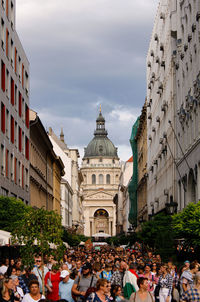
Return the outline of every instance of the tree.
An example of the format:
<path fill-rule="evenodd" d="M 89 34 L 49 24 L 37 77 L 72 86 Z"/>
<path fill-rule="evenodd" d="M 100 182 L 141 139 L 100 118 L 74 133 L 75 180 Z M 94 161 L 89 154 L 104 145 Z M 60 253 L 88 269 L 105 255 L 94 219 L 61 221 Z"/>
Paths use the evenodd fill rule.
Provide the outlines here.
<path fill-rule="evenodd" d="M 11 232 L 15 227 L 15 224 L 19 221 L 21 221 L 25 214 L 26 213 L 30 210 L 30 207 L 26 206 L 22 201 L 12 197 L 8 197 L 0 196 L 0 230 L 3 230 Z"/>
<path fill-rule="evenodd" d="M 44 264 L 44 257 L 53 254 L 56 260 L 60 260 L 63 256 L 64 248 L 62 238 L 63 229 L 62 228 L 60 215 L 53 211 L 47 211 L 43 209 L 35 209 L 31 208 L 28 212 L 26 212 L 23 218 L 15 224 L 15 229 L 12 230 L 12 241 L 19 244 L 23 246 L 22 260 L 24 264 L 30 267 L 33 267 L 35 254 L 41 255 L 42 260 L 42 264 Z M 42 272 L 43 290 L 44 295 L 44 269 Z M 50 248 L 54 245 L 53 249 Z"/>
<path fill-rule="evenodd" d="M 171 215 L 166 215 L 165 213 L 162 213 L 155 215 L 152 220 L 143 223 L 142 225 L 142 229 L 137 234 L 138 240 L 144 244 L 145 245 L 151 248 L 156 250 L 157 253 L 161 255 L 164 260 L 166 260 L 171 256 L 174 254 L 174 234 L 172 226 L 172 219 Z"/>
<path fill-rule="evenodd" d="M 192 247 L 200 249 L 200 200 L 197 204 L 191 203 L 181 212 L 173 216 L 173 220 L 172 224 L 177 238 L 184 238 L 185 242 L 185 244 L 189 246 L 194 246 Z"/>

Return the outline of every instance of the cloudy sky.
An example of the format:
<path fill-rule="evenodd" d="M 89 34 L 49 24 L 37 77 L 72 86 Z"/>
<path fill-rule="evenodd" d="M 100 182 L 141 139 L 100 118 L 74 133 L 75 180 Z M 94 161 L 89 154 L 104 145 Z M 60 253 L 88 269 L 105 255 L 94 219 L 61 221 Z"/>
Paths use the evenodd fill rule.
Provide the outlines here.
<path fill-rule="evenodd" d="M 109 137 L 118 148 L 121 159 L 126 161 L 131 155 L 129 140 L 132 126 L 136 118 L 140 113 L 146 95 L 145 68 L 145 61 L 157 6 L 159 0 L 55 0 L 17 0 L 17 16 L 16 21 L 18 34 L 28 57 L 30 64 L 31 92 L 30 97 L 30 105 L 33 110 L 37 111 L 46 129 L 51 126 L 56 134 L 60 134 L 60 127 L 64 129 L 66 143 L 71 147 L 79 147 L 82 156 L 84 148 L 92 138 L 95 127 L 95 122 L 101 103 L 103 115 L 106 119 L 106 127 L 109 133 Z"/>

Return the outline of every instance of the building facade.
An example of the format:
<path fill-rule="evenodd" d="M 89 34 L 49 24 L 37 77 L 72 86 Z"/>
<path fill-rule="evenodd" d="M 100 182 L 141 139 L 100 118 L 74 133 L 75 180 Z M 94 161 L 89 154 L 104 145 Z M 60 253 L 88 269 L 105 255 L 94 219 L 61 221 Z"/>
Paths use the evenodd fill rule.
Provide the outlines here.
<path fill-rule="evenodd" d="M 128 191 L 128 187 L 132 177 L 133 173 L 133 158 L 132 156 L 129 160 L 124 163 L 121 164 L 121 171 L 119 181 L 118 193 L 116 194 L 114 198 L 114 202 L 116 205 L 116 233 L 118 234 L 123 233 L 127 234 L 130 224 L 128 220 L 129 216 L 130 206 L 130 200 Z"/>
<path fill-rule="evenodd" d="M 96 121 L 96 130 L 94 133 L 94 137 L 85 149 L 85 153 L 82 162 L 81 170 L 83 177 L 82 189 L 83 199 L 84 227 L 84 234 L 88 237 L 100 232 L 108 234 L 112 236 L 116 234 L 116 206 L 113 201 L 113 199 L 118 190 L 120 173 L 121 169 L 118 155 L 117 154 L 117 149 L 107 137 L 107 132 L 105 128 L 105 120 L 100 111 L 100 113 Z"/>
<path fill-rule="evenodd" d="M 17 34 L 15 27 L 16 4 L 15 0 L 6 0 L 0 2 L 1 31 L 0 29 L 1 43 L 1 53 L 0 51 L 1 68 L 0 79 L 1 87 L 0 91 L 1 113 L 0 117 L 1 121 L 0 142 L 1 147 L 0 152 L 1 168 L 0 179 L 0 195 L 11 196 L 19 198 L 27 204 L 29 204 L 29 63 Z"/>
<path fill-rule="evenodd" d="M 64 175 L 64 165 L 60 157 L 59 157 L 55 155 L 55 159 L 53 163 L 53 210 L 57 212 L 60 216 L 61 214 L 61 182 L 62 178 Z"/>
<path fill-rule="evenodd" d="M 173 52 L 176 48 L 177 38 L 176 10 L 177 10 L 178 1 L 174 0 L 162 0 L 158 7 L 148 53 L 147 58 L 147 169 L 148 173 L 147 188 L 148 193 L 147 197 L 148 213 L 150 216 L 163 211 L 168 203 L 173 203 L 177 201 L 176 167 L 175 162 L 176 147 L 174 133 L 168 121 L 170 120 L 174 125 L 175 109 L 175 100 L 176 94 L 174 87 L 174 75 Z"/>
<path fill-rule="evenodd" d="M 61 130 L 60 138 L 54 133 L 51 127 L 48 133 L 50 139 L 53 146 L 54 151 L 62 160 L 64 164 L 64 168 L 65 174 L 62 178 L 61 183 L 61 206 L 62 224 L 67 228 L 75 228 L 77 233 L 83 233 L 83 216 L 82 201 L 80 191 L 80 186 L 82 179 L 81 174 L 78 163 L 79 155 L 78 149 L 73 149 L 69 148 L 65 142 L 63 130 Z"/>
<path fill-rule="evenodd" d="M 148 221 L 147 200 L 147 181 L 148 177 L 147 170 L 147 114 L 146 101 L 145 101 L 140 118 L 139 124 L 136 136 L 138 155 L 138 175 L 137 196 L 137 201 L 138 205 L 137 207 L 138 215 L 137 213 L 138 221 L 138 226 L 144 221 Z"/>
<path fill-rule="evenodd" d="M 200 200 L 200 62 L 199 58 L 200 54 L 200 42 L 199 38 L 200 26 L 200 1 L 184 1 L 180 1 L 180 2 L 177 6 L 177 46 L 176 53 L 174 53 L 175 78 L 176 100 L 176 117 L 175 124 L 171 124 L 176 133 L 176 152 L 177 168 L 179 172 L 177 175 L 178 185 L 178 210 L 182 210 L 190 202 L 196 202 Z"/>

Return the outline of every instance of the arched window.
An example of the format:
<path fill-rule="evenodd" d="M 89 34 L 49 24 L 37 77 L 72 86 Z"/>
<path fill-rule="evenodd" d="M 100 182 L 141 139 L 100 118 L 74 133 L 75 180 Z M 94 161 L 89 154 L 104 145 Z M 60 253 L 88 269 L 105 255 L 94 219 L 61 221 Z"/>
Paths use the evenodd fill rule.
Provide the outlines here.
<path fill-rule="evenodd" d="M 92 184 L 96 184 L 96 175 L 94 173 L 92 176 Z"/>
<path fill-rule="evenodd" d="M 99 184 L 103 184 L 103 175 L 101 173 L 99 176 Z"/>
<path fill-rule="evenodd" d="M 108 173 L 106 176 L 106 184 L 110 184 L 110 175 Z"/>

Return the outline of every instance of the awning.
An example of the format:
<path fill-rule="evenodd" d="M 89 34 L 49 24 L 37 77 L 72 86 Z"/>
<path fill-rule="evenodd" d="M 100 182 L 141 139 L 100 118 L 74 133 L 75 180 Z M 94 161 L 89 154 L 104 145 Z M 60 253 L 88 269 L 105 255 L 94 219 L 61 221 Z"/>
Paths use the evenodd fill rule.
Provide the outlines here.
<path fill-rule="evenodd" d="M 10 245 L 8 244 L 10 244 L 11 234 L 11 233 L 6 231 L 0 230 L 0 246 Z"/>
<path fill-rule="evenodd" d="M 100 233 L 93 234 L 92 237 L 98 237 L 107 238 L 112 236 L 108 234 L 103 232 L 98 232 Z"/>

